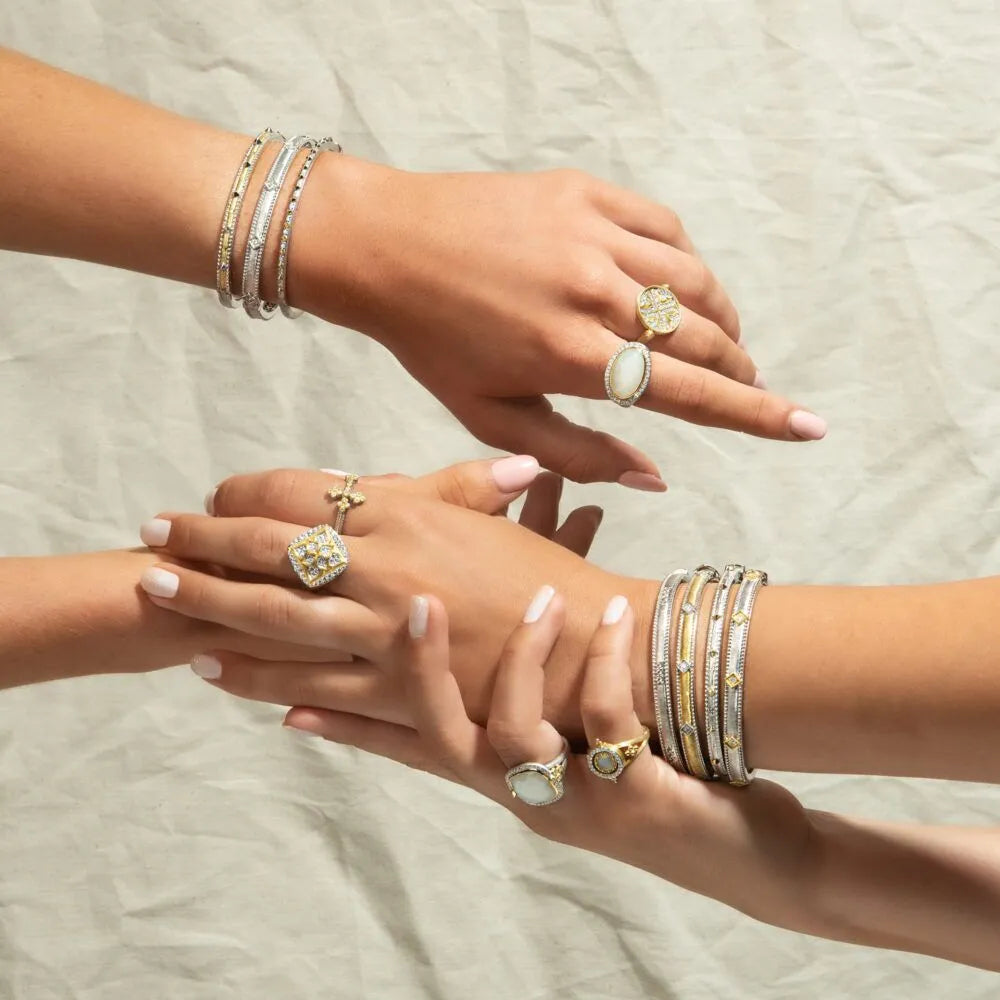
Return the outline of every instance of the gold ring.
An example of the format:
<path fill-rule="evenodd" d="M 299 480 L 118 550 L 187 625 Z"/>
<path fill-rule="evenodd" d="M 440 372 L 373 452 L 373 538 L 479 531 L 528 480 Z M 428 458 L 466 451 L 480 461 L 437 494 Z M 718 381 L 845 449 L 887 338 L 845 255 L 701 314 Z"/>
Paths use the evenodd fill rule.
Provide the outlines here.
<path fill-rule="evenodd" d="M 668 335 L 676 331 L 681 324 L 682 316 L 680 303 L 674 294 L 666 284 L 646 286 L 638 293 L 636 307 L 637 318 L 646 331 L 638 339 L 642 342 L 647 342 L 657 335 Z"/>
<path fill-rule="evenodd" d="M 348 511 L 353 507 L 362 505 L 366 500 L 365 495 L 354 489 L 360 477 L 355 474 L 347 474 L 345 484 L 341 489 L 330 489 L 327 494 L 328 498 L 335 502 L 337 507 L 337 514 L 335 524 L 335 532 L 342 533 Z"/>
<path fill-rule="evenodd" d="M 563 745 L 559 754 L 548 763 L 529 762 L 512 767 L 506 772 L 505 781 L 513 797 L 530 806 L 545 806 L 553 804 L 563 797 L 564 791 L 563 783 L 570 748 L 567 740 L 563 737 Z"/>
<path fill-rule="evenodd" d="M 598 777 L 616 782 L 625 769 L 636 759 L 649 743 L 650 731 L 647 727 L 643 727 L 642 734 L 638 737 L 616 743 L 611 743 L 598 739 L 588 751 L 587 756 L 588 766 L 592 773 Z"/>
<path fill-rule="evenodd" d="M 287 548 L 289 562 L 299 579 L 310 590 L 316 589 L 333 581 L 347 569 L 351 557 L 341 536 L 328 523 L 311 528 L 294 539 Z"/>

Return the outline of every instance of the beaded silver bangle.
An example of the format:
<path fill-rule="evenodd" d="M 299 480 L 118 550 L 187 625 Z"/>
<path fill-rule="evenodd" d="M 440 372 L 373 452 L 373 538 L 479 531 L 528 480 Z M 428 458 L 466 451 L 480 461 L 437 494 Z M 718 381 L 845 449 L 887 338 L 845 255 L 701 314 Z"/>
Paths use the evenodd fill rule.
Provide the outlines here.
<path fill-rule="evenodd" d="M 333 138 L 328 136 L 315 143 L 301 167 L 293 188 L 283 224 L 279 249 L 277 276 L 277 299 L 283 315 L 291 320 L 297 318 L 302 314 L 302 310 L 293 308 L 287 302 L 286 291 L 288 258 L 292 228 L 300 198 L 307 179 L 314 163 L 320 152 L 329 151 L 341 152 L 342 148 Z"/>
<path fill-rule="evenodd" d="M 692 575 L 690 571 L 679 569 L 667 576 L 663 581 L 659 590 L 655 607 L 652 632 L 651 664 L 654 710 L 661 753 L 665 760 L 677 770 L 683 770 L 683 763 L 677 734 L 674 727 L 670 675 L 670 644 L 673 610 L 678 589 L 689 581 Z"/>
<path fill-rule="evenodd" d="M 732 586 L 742 580 L 744 569 L 743 565 L 731 564 L 725 567 L 712 604 L 707 639 L 704 681 L 705 721 L 706 739 L 709 755 L 709 763 L 716 778 L 728 778 L 725 764 L 720 727 L 719 677 L 726 616 Z"/>
<path fill-rule="evenodd" d="M 689 583 L 681 608 L 676 644 L 675 703 L 681 746 L 687 771 L 701 780 L 708 780 L 709 775 L 702 750 L 698 726 L 695 693 L 695 675 L 701 600 L 705 586 L 720 579 L 717 570 L 708 566 L 699 566 Z"/>
<path fill-rule="evenodd" d="M 227 308 L 236 308 L 239 298 L 231 293 L 231 270 L 234 242 L 243 201 L 253 173 L 265 145 L 271 141 L 284 141 L 284 136 L 267 127 L 252 142 L 242 160 L 236 174 L 227 199 L 220 228 L 216 273 L 216 288 L 220 303 Z"/>
<path fill-rule="evenodd" d="M 243 280 L 243 305 L 247 315 L 252 318 L 268 320 L 277 313 L 277 303 L 262 302 L 260 298 L 260 281 L 264 251 L 274 210 L 286 177 L 296 156 L 303 146 L 312 145 L 313 141 L 308 136 L 298 135 L 285 142 L 270 168 L 256 205 L 250 228 L 244 263 Z"/>
<path fill-rule="evenodd" d="M 761 571 L 753 569 L 746 571 L 740 584 L 731 618 L 726 663 L 725 683 L 726 688 L 723 717 L 724 739 L 723 737 L 725 767 L 731 784 L 739 787 L 747 785 L 753 780 L 753 772 L 747 768 L 743 738 L 743 719 L 745 671 L 745 662 L 749 631 L 755 598 L 760 587 L 767 584 L 767 574 Z"/>

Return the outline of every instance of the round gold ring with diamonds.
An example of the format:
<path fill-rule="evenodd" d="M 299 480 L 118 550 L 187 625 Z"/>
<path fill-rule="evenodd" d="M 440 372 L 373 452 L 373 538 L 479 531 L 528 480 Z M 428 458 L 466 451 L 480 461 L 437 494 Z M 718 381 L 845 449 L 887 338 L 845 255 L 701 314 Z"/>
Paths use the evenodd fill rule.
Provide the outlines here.
<path fill-rule="evenodd" d="M 637 737 L 616 743 L 611 743 L 598 739 L 588 751 L 587 756 L 588 766 L 591 772 L 600 778 L 616 782 L 625 769 L 636 759 L 649 743 L 650 731 L 647 727 L 643 727 L 642 734 Z"/>
<path fill-rule="evenodd" d="M 512 767 L 506 772 L 505 782 L 513 797 L 530 806 L 545 806 L 553 804 L 563 797 L 564 791 L 563 785 L 569 752 L 569 742 L 564 737 L 561 751 L 555 758 L 547 763 L 529 762 Z"/>
<path fill-rule="evenodd" d="M 348 511 L 353 507 L 362 505 L 366 500 L 365 495 L 355 489 L 359 479 L 358 475 L 352 473 L 346 475 L 344 487 L 337 489 L 330 489 L 327 493 L 328 498 L 336 503 L 337 511 L 336 519 L 334 527 L 336 532 L 342 533 Z"/>
<path fill-rule="evenodd" d="M 327 523 L 312 528 L 296 537 L 289 545 L 287 550 L 289 562 L 297 576 L 308 589 L 313 590 L 332 582 L 348 568 L 350 557 L 346 545 L 338 532 Z"/>
<path fill-rule="evenodd" d="M 645 287 L 638 293 L 636 308 L 637 316 L 645 331 L 638 339 L 643 343 L 651 341 L 654 336 L 673 334 L 681 324 L 682 316 L 680 303 L 667 284 L 659 284 Z"/>

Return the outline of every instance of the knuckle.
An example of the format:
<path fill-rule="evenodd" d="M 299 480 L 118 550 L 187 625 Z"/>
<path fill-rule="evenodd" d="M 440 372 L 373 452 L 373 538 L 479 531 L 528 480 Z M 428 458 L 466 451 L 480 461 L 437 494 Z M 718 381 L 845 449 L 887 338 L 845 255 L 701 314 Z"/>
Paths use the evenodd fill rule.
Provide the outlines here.
<path fill-rule="evenodd" d="M 567 269 L 568 293 L 572 302 L 589 310 L 604 310 L 614 302 L 614 275 L 610 260 L 601 253 L 579 253 L 574 260 L 570 261 Z"/>
<path fill-rule="evenodd" d="M 518 726 L 507 718 L 491 716 L 488 720 L 486 728 L 488 740 L 500 756 L 516 756 L 523 744 L 523 734 Z"/>
<path fill-rule="evenodd" d="M 283 634 L 288 630 L 292 615 L 289 593 L 279 586 L 265 586 L 256 595 L 254 611 L 255 619 L 267 634 Z"/>
<path fill-rule="evenodd" d="M 682 373 L 677 379 L 672 388 L 671 395 L 674 404 L 679 410 L 695 411 L 699 410 L 703 404 L 706 392 L 706 379 L 703 371 L 699 369 L 695 371 Z"/>
<path fill-rule="evenodd" d="M 683 224 L 677 212 L 669 206 L 662 205 L 662 218 L 661 225 L 665 235 L 670 242 L 676 239 L 683 233 Z"/>
<path fill-rule="evenodd" d="M 292 507 L 294 499 L 301 489 L 300 476 L 297 470 L 285 469 L 271 471 L 264 475 L 260 484 L 260 501 L 262 510 L 274 513 L 286 511 Z"/>
<path fill-rule="evenodd" d="M 713 274 L 706 264 L 698 258 L 691 258 L 690 267 L 690 273 L 687 280 L 688 292 L 691 298 L 698 303 L 704 303 L 711 299 L 715 291 L 716 280 Z"/>
<path fill-rule="evenodd" d="M 283 556 L 285 547 L 280 545 L 269 522 L 259 522 L 248 528 L 243 542 L 245 555 L 250 565 L 274 567 L 280 549 Z"/>
<path fill-rule="evenodd" d="M 691 356 L 691 362 L 702 368 L 714 368 L 721 362 L 724 349 L 723 339 L 724 335 L 720 332 L 712 328 L 697 335 L 692 339 Z"/>
<path fill-rule="evenodd" d="M 582 717 L 598 736 L 602 733 L 612 733 L 623 716 L 622 707 L 617 702 L 606 697 L 597 697 L 584 695 L 581 699 L 580 709 Z"/>

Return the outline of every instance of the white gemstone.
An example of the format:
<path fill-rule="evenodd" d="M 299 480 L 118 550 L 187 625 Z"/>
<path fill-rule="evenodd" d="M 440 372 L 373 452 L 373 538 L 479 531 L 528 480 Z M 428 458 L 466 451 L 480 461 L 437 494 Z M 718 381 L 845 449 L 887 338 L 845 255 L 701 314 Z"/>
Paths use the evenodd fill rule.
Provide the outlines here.
<path fill-rule="evenodd" d="M 612 393 L 619 399 L 626 399 L 632 396 L 639 388 L 645 376 L 646 364 L 644 352 L 637 347 L 630 347 L 621 351 L 614 360 L 611 367 L 609 380 Z"/>
<path fill-rule="evenodd" d="M 512 790 L 516 792 L 518 798 L 531 805 L 545 805 L 555 800 L 557 796 L 556 792 L 545 776 L 535 771 L 524 771 L 512 776 L 510 782 Z"/>
<path fill-rule="evenodd" d="M 691 668 L 691 664 L 687 661 L 683 660 L 679 663 L 678 668 L 679 672 L 683 673 L 687 673 Z"/>

